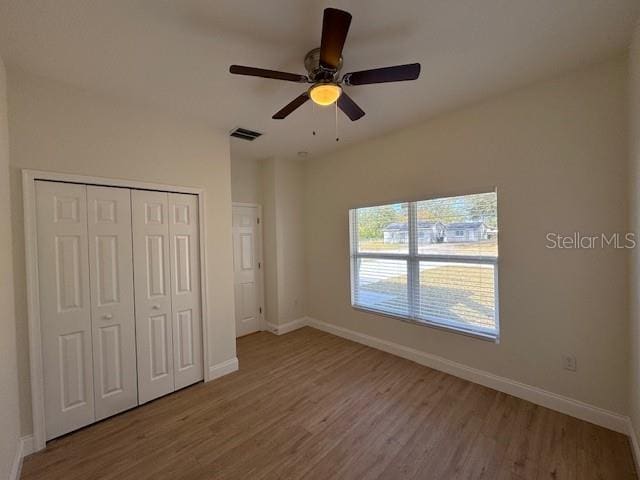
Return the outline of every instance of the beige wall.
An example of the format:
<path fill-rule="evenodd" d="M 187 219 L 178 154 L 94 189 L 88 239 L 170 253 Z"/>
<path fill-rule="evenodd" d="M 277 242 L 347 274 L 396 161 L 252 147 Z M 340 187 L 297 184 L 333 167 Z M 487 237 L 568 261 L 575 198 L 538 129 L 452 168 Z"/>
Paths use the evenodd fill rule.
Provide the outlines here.
<path fill-rule="evenodd" d="M 633 37 L 630 53 L 630 144 L 630 229 L 638 235 L 640 231 L 640 25 L 637 26 Z M 632 253 L 631 263 L 630 300 L 630 392 L 630 414 L 636 435 L 640 434 L 640 249 L 635 249 Z"/>
<path fill-rule="evenodd" d="M 425 123 L 309 162 L 306 177 L 306 253 L 308 260 L 308 312 L 310 317 L 407 346 L 620 413 L 627 412 L 628 350 L 628 309 L 626 282 L 628 252 L 610 250 L 553 250 L 545 248 L 546 232 L 573 233 L 625 232 L 627 225 L 627 60 L 622 57 L 497 97 L 465 109 L 440 116 Z M 500 262 L 499 270 L 501 342 L 497 344 L 352 310 L 349 295 L 348 209 L 360 205 L 466 192 L 495 185 L 499 194 Z M 578 369 L 575 374 L 562 369 L 561 357 L 564 352 L 577 356 Z"/>
<path fill-rule="evenodd" d="M 262 169 L 260 161 L 256 159 L 244 158 L 234 155 L 233 148 L 231 149 L 231 189 L 233 202 L 262 204 Z"/>
<path fill-rule="evenodd" d="M 304 245 L 304 163 L 296 160 L 289 160 L 278 158 L 271 158 L 264 161 L 263 184 L 264 212 L 264 246 L 266 317 L 269 323 L 280 325 L 306 316 L 306 261 Z"/>
<path fill-rule="evenodd" d="M 14 306 L 14 286 L 12 256 L 12 239 L 10 217 L 9 153 L 8 121 L 6 95 L 7 91 L 6 72 L 0 57 L 0 219 L 4 220 L 0 224 L 0 270 L 2 274 L 0 281 L 0 358 L 0 413 L 0 478 L 8 478 L 13 464 L 20 435 L 18 385 L 16 348 L 16 320 Z"/>
<path fill-rule="evenodd" d="M 9 70 L 9 102 L 11 142 L 11 181 L 13 234 L 15 249 L 16 310 L 18 321 L 18 341 L 22 432 L 28 434 L 31 430 L 27 321 L 26 314 L 21 169 L 28 168 L 206 188 L 206 222 L 208 237 L 207 250 L 208 272 L 209 337 L 210 365 L 235 357 L 235 328 L 234 324 L 229 143 L 226 133 L 215 131 L 202 123 L 106 98 L 21 72 Z"/>

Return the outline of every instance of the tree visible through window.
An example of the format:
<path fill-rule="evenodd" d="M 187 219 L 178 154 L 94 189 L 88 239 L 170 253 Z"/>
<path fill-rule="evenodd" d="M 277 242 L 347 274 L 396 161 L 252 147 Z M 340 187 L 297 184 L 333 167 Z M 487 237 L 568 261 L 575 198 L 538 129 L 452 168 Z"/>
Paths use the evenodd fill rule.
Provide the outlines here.
<path fill-rule="evenodd" d="M 352 306 L 411 320 L 418 323 L 431 324 L 492 338 L 498 337 L 497 291 L 498 229 L 496 192 L 469 195 L 354 209 L 350 211 L 352 292 Z"/>

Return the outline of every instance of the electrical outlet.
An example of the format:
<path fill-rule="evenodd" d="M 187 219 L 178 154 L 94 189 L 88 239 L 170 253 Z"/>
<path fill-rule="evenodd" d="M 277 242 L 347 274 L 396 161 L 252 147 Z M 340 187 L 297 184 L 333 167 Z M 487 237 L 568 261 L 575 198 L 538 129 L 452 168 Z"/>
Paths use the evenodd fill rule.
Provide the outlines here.
<path fill-rule="evenodd" d="M 577 369 L 577 364 L 576 357 L 572 355 L 566 354 L 562 356 L 563 366 L 564 369 L 570 371 L 575 372 Z"/>

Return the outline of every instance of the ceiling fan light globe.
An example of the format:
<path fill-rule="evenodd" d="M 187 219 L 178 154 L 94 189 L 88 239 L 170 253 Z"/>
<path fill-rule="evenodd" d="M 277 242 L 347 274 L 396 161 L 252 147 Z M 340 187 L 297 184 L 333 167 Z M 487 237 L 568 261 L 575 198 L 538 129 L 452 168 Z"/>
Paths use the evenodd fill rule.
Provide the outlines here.
<path fill-rule="evenodd" d="M 339 85 L 331 83 L 319 83 L 310 88 L 309 94 L 313 102 L 321 106 L 327 106 L 336 102 L 342 93 L 342 89 Z"/>

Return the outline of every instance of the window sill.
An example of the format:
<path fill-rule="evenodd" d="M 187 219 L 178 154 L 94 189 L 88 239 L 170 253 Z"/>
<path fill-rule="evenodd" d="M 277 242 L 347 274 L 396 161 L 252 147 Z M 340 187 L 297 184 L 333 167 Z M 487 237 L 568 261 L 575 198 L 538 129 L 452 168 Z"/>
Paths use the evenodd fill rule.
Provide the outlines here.
<path fill-rule="evenodd" d="M 499 333 L 493 334 L 470 329 L 465 329 L 458 326 L 425 320 L 418 320 L 387 312 L 368 308 L 361 306 L 351 304 L 353 309 L 362 312 L 386 317 L 391 318 L 415 325 L 426 327 L 433 328 L 447 332 L 466 336 L 498 344 L 500 341 Z"/>

